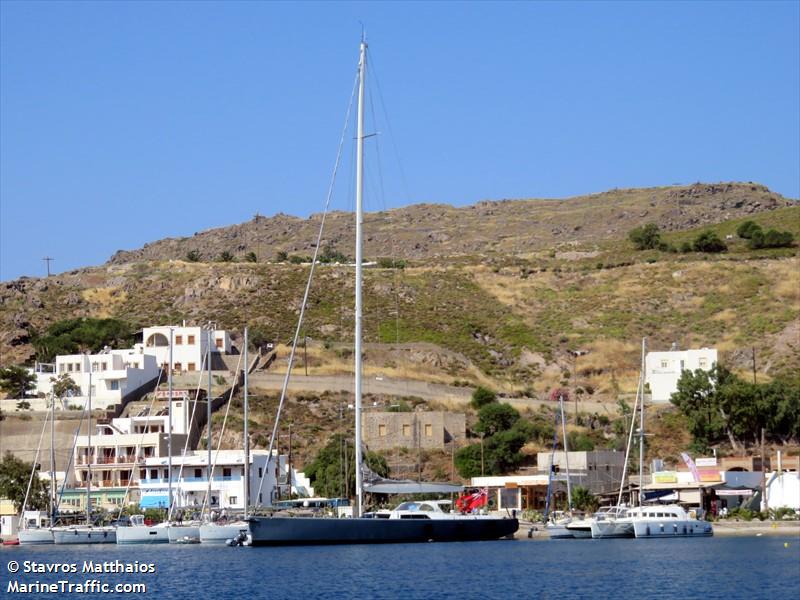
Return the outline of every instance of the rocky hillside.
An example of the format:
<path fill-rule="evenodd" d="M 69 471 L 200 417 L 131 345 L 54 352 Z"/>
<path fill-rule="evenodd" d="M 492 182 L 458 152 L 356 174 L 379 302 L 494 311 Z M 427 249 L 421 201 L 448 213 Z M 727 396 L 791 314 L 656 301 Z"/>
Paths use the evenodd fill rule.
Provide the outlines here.
<path fill-rule="evenodd" d="M 788 206 L 791 202 L 763 186 L 749 183 L 726 183 L 641 189 L 616 190 L 561 200 L 519 200 L 487 201 L 462 208 L 436 204 L 425 204 L 369 214 L 365 217 L 365 256 L 428 260 L 446 257 L 520 255 L 567 243 L 588 244 L 621 238 L 631 229 L 649 222 L 657 222 L 663 231 L 678 231 Z M 270 218 L 258 216 L 246 223 L 199 232 L 190 237 L 166 239 L 151 243 L 138 250 L 118 251 L 109 262 L 115 265 L 146 260 L 183 259 L 192 251 L 203 261 L 216 260 L 224 251 L 240 258 L 252 251 L 261 261 L 272 260 L 279 250 L 304 256 L 312 253 L 319 227 L 320 214 L 304 219 L 279 214 Z M 350 213 L 336 212 L 328 216 L 323 244 L 351 257 L 354 244 L 353 217 Z"/>
<path fill-rule="evenodd" d="M 734 235 L 737 225 L 747 218 L 800 235 L 800 207 L 756 184 L 698 185 L 686 187 L 618 191 L 562 201 L 517 201 L 489 202 L 462 209 L 424 205 L 369 216 L 367 257 L 389 256 L 394 237 L 395 253 L 410 260 L 406 269 L 366 269 L 364 331 L 368 342 L 386 346 L 367 353 L 369 367 L 439 382 L 484 382 L 504 390 L 539 394 L 566 379 L 602 401 L 630 389 L 638 371 L 638 344 L 647 335 L 652 349 L 708 345 L 719 347 L 724 361 L 735 368 L 749 369 L 753 346 L 757 350 L 759 371 L 768 376 L 800 366 L 800 270 L 797 247 L 754 251 Z M 284 263 L 205 260 L 225 251 L 238 255 L 252 251 L 271 258 L 277 250 L 309 254 L 318 223 L 279 215 L 182 239 L 157 241 L 138 251 L 118 253 L 110 263 L 41 279 L 24 278 L 0 284 L 0 365 L 33 360 L 32 338 L 57 320 L 80 316 L 113 316 L 140 326 L 154 323 L 215 321 L 227 330 L 240 331 L 245 324 L 269 338 L 285 343 L 293 332 L 309 266 Z M 350 369 L 345 353 L 352 336 L 353 279 L 351 266 L 321 265 L 309 302 L 305 334 L 328 349 L 311 368 Z M 625 237 L 630 228 L 655 221 L 666 231 L 665 240 L 676 246 L 709 227 L 728 240 L 729 252 L 717 254 L 636 251 Z M 341 252 L 349 252 L 351 216 L 336 214 L 325 238 Z M 191 249 L 201 254 L 198 263 L 182 260 Z M 401 352 L 409 344 L 424 344 L 425 351 Z"/>

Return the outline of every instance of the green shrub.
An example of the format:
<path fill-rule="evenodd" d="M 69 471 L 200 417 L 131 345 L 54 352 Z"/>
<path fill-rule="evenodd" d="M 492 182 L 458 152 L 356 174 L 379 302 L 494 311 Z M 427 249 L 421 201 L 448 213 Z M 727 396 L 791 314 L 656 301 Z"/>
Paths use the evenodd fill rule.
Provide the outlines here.
<path fill-rule="evenodd" d="M 482 386 L 478 386 L 473 393 L 471 399 L 470 404 L 474 409 L 479 410 L 489 404 L 496 402 L 496 392 Z"/>
<path fill-rule="evenodd" d="M 659 228 L 655 223 L 650 223 L 645 226 L 636 228 L 630 231 L 628 235 L 630 241 L 632 241 L 637 250 L 654 249 L 658 249 L 661 243 Z"/>
<path fill-rule="evenodd" d="M 714 231 L 705 231 L 693 240 L 693 249 L 698 252 L 713 253 L 717 253 L 727 251 L 727 246 L 724 241 L 722 241 Z"/>
<path fill-rule="evenodd" d="M 737 234 L 740 238 L 747 239 L 751 239 L 756 232 L 760 232 L 761 228 L 758 224 L 751 220 L 748 220 L 739 225 L 737 229 Z"/>

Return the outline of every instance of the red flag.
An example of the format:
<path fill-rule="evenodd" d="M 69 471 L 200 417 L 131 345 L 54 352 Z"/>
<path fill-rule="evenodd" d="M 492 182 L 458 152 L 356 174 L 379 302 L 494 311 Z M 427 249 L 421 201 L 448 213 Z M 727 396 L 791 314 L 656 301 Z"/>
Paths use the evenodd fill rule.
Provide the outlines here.
<path fill-rule="evenodd" d="M 488 503 L 488 488 L 481 488 L 483 489 L 474 490 L 472 493 L 466 494 L 458 498 L 456 504 L 462 513 L 468 513 L 481 507 Z"/>

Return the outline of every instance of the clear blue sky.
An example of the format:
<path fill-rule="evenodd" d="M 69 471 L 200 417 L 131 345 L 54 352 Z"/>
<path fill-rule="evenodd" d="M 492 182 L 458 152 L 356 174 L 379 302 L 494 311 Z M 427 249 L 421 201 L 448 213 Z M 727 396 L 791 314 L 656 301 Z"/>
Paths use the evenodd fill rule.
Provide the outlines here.
<path fill-rule="evenodd" d="M 384 173 L 385 194 L 371 209 L 422 202 L 469 204 L 483 199 L 562 197 L 611 189 L 704 181 L 757 181 L 789 197 L 800 197 L 800 2 L 453 3 L 5 2 L 0 2 L 0 280 L 44 273 L 43 255 L 53 256 L 55 273 L 104 262 L 118 249 L 132 249 L 151 241 L 282 212 L 304 217 L 321 210 L 355 70 L 361 20 L 365 25 L 389 124 L 377 122 L 382 160 L 393 165 L 396 146 L 407 184 L 402 186 L 399 167 Z M 336 207 L 347 210 L 353 203 L 342 199 Z"/>

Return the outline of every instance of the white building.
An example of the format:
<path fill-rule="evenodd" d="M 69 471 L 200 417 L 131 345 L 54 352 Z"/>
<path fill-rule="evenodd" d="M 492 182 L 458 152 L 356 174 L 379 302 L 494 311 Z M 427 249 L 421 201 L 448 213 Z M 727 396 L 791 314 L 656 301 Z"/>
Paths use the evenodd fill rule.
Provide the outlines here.
<path fill-rule="evenodd" d="M 57 356 L 55 364 L 37 364 L 33 371 L 37 379 L 36 392 L 47 396 L 51 392 L 54 378 L 66 373 L 81 389 L 80 394 L 70 398 L 67 403 L 83 407 L 88 398 L 91 373 L 91 385 L 93 408 L 104 408 L 120 402 L 126 395 L 156 379 L 160 373 L 155 357 L 143 351 L 141 347 L 130 349 L 114 350 L 106 349 L 96 355 L 81 354 Z"/>
<path fill-rule="evenodd" d="M 166 369 L 168 365 L 170 353 L 170 331 L 172 331 L 173 346 L 172 350 L 173 370 L 178 371 L 199 371 L 203 369 L 204 361 L 209 343 L 211 344 L 212 358 L 214 354 L 229 354 L 231 350 L 231 340 L 227 331 L 221 330 L 210 330 L 197 326 L 158 326 L 143 328 L 143 342 L 144 352 L 154 356 L 158 365 Z"/>
<path fill-rule="evenodd" d="M 208 506 L 213 510 L 242 510 L 244 506 L 245 491 L 244 468 L 244 452 L 240 450 L 212 450 L 213 468 Z M 209 489 L 208 451 L 195 451 L 184 456 L 172 457 L 172 485 L 175 507 L 198 511 L 204 506 Z M 249 484 L 250 496 L 249 505 L 270 505 L 278 498 L 278 485 L 282 488 L 281 494 L 288 496 L 289 485 L 286 479 L 287 462 L 285 454 L 278 457 L 278 468 L 276 473 L 275 451 L 268 465 L 267 452 L 263 450 L 255 450 L 250 453 Z M 140 484 L 141 494 L 140 507 L 167 507 L 169 500 L 168 459 L 162 458 L 146 459 L 144 470 L 146 477 L 142 478 Z M 292 469 L 291 493 L 306 496 L 313 496 L 313 489 L 303 474 Z"/>
<path fill-rule="evenodd" d="M 712 348 L 702 348 L 679 351 L 655 352 L 647 352 L 645 359 L 645 383 L 649 385 L 653 403 L 665 403 L 669 402 L 671 394 L 677 391 L 677 383 L 684 370 L 694 371 L 698 369 L 710 371 L 717 362 L 717 350 Z"/>
<path fill-rule="evenodd" d="M 112 419 L 110 423 L 99 423 L 90 440 L 88 435 L 78 436 L 75 443 L 74 467 L 75 483 L 70 492 L 64 494 L 62 511 L 79 511 L 85 509 L 86 490 L 91 468 L 92 496 L 93 506 L 104 508 L 118 508 L 124 503 L 138 503 L 141 481 L 146 475 L 145 465 L 147 460 L 169 456 L 168 414 L 149 415 L 144 414 L 132 417 Z M 188 425 L 188 401 L 181 396 L 173 401 L 173 420 L 172 455 L 180 455 L 185 447 Z"/>

